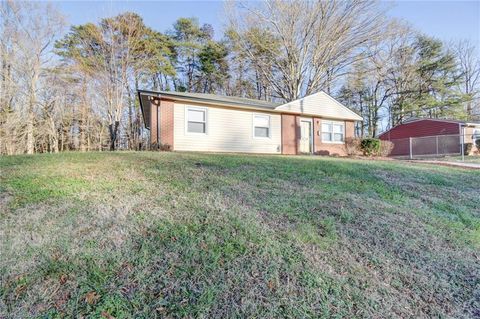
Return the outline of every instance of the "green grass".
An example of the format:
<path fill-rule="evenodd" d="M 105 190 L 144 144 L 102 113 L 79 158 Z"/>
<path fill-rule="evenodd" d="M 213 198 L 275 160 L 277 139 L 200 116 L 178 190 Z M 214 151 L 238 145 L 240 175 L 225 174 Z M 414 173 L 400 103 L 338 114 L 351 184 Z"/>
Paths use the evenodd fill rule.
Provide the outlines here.
<path fill-rule="evenodd" d="M 476 317 L 480 308 L 479 281 L 480 220 L 479 171 L 440 166 L 391 161 L 369 161 L 328 158 L 142 152 L 118 152 L 114 153 L 72 153 L 0 157 L 0 244 L 1 249 L 0 318 L 109 318 L 161 318 L 165 317 L 218 318 L 254 317 L 269 318 Z"/>

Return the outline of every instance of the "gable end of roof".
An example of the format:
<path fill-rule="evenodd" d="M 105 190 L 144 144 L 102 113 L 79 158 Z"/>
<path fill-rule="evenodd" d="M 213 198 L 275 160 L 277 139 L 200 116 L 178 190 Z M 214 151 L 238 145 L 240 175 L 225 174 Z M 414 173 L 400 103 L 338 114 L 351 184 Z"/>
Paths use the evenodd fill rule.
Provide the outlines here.
<path fill-rule="evenodd" d="M 323 91 L 318 92 L 284 104 L 277 107 L 274 109 L 281 111 L 295 111 L 302 114 L 331 118 L 348 119 L 348 120 L 363 121 L 362 117 Z M 315 100 L 315 99 L 324 100 L 323 103 L 318 101 L 314 103 L 310 101 Z"/>

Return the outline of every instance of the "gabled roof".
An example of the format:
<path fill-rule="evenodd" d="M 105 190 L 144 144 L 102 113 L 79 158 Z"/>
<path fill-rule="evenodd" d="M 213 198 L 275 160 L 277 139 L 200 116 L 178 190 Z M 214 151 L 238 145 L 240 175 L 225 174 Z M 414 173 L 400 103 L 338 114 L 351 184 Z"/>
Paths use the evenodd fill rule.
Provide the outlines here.
<path fill-rule="evenodd" d="M 176 101 L 193 102 L 213 105 L 262 111 L 266 111 L 274 113 L 285 113 L 314 116 L 326 118 L 359 121 L 364 120 L 360 116 L 337 101 L 324 92 L 320 92 L 285 104 L 260 100 L 228 96 L 200 93 L 173 92 L 167 91 L 158 91 L 138 90 L 140 105 L 144 119 L 145 126 L 148 128 L 150 119 L 150 102 L 152 97 L 163 98 Z"/>
<path fill-rule="evenodd" d="M 307 115 L 320 116 L 320 117 L 336 119 L 342 119 L 358 121 L 362 121 L 364 119 L 356 113 L 345 106 L 323 91 L 319 92 L 294 101 L 278 106 L 275 110 L 299 113 Z"/>

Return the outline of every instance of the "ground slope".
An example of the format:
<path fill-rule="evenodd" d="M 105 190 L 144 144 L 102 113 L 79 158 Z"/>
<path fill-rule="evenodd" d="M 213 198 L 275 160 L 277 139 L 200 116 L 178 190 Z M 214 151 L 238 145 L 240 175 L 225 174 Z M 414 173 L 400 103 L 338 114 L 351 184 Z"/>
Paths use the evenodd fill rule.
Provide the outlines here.
<path fill-rule="evenodd" d="M 261 318 L 294 317 L 475 317 L 480 315 L 480 171 L 408 163 L 352 160 L 332 158 L 129 152 L 0 157 L 0 244 L 1 251 L 0 314 L 1 318 L 56 317 L 154 318 L 159 317 L 256 317 Z"/>

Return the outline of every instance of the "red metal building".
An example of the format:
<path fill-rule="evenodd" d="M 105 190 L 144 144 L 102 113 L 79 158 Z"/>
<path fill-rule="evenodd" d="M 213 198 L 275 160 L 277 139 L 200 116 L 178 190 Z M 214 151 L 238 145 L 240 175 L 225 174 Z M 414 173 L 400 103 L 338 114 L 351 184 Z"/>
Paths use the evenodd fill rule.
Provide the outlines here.
<path fill-rule="evenodd" d="M 471 143 L 475 144 L 475 140 L 480 132 L 480 123 L 470 123 L 463 121 L 439 119 L 426 119 L 413 118 L 386 131 L 379 135 L 379 139 L 391 141 L 395 144 L 391 156 L 405 156 L 410 155 L 413 146 L 415 155 L 434 155 L 439 153 L 438 137 L 435 136 L 441 137 L 441 154 L 459 153 L 461 148 L 462 138 L 464 143 Z M 433 137 L 429 139 L 426 137 Z"/>

